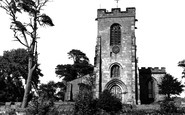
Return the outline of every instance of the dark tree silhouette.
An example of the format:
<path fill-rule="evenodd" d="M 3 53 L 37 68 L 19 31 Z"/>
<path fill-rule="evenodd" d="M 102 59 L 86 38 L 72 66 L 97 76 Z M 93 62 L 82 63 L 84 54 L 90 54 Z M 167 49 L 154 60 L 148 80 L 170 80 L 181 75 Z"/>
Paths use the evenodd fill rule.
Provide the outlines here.
<path fill-rule="evenodd" d="M 35 70 L 38 65 L 37 60 L 38 59 L 37 46 L 38 33 L 37 33 L 39 25 L 40 26 L 46 26 L 44 25 L 54 26 L 54 25 L 50 17 L 47 15 L 43 13 L 41 13 L 42 8 L 44 7 L 49 0 L 34 0 L 36 1 L 30 0 L 0 0 L 0 7 L 6 11 L 6 12 L 10 17 L 12 22 L 10 26 L 10 29 L 13 30 L 15 39 L 19 42 L 26 47 L 29 53 L 28 60 L 28 73 L 27 82 L 26 86 L 23 100 L 22 104 L 22 108 L 24 108 L 27 106 L 28 102 L 28 96 L 31 90 L 31 82 L 33 78 L 34 75 L 33 74 Z M 22 20 L 18 17 L 21 15 L 28 15 L 28 18 L 29 22 L 21 21 Z"/>
<path fill-rule="evenodd" d="M 3 56 L 0 57 L 0 85 L 2 85 L 2 87 L 0 87 L 1 90 L 0 91 L 2 95 L 0 97 L 1 101 L 21 101 L 22 97 L 23 99 L 24 88 L 22 83 L 22 79 L 27 80 L 28 66 L 28 51 L 24 49 L 15 49 L 17 50 L 5 51 L 4 52 Z M 35 77 L 34 78 L 32 81 L 33 86 L 37 87 L 37 85 L 39 82 L 39 76 L 42 76 L 41 70 L 37 67 L 34 72 Z"/>
<path fill-rule="evenodd" d="M 46 84 L 42 84 L 39 86 L 39 90 L 37 91 L 39 91 L 39 95 L 44 97 L 44 99 L 49 100 L 50 99 L 55 101 L 56 99 L 55 95 L 56 89 L 56 83 L 53 81 L 51 81 Z"/>
<path fill-rule="evenodd" d="M 97 105 L 99 108 L 104 110 L 112 115 L 114 112 L 114 114 L 118 112 L 122 109 L 122 104 L 120 99 L 113 95 L 110 91 L 111 90 L 105 89 L 100 95 L 99 99 L 98 100 Z"/>
<path fill-rule="evenodd" d="M 41 95 L 44 99 L 49 100 L 55 101 L 64 100 L 65 93 L 66 87 L 64 83 L 63 82 L 59 82 L 55 83 L 54 81 L 49 81 L 49 82 L 45 84 L 41 84 L 38 89 L 38 93 L 40 97 Z"/>
<path fill-rule="evenodd" d="M 73 50 L 75 49 L 71 50 L 68 54 L 70 59 L 71 58 L 72 58 L 74 63 L 73 64 L 69 64 L 63 65 L 64 64 L 58 65 L 57 64 L 56 70 L 56 74 L 61 78 L 63 77 L 65 81 L 70 81 L 76 79 L 77 77 L 81 77 L 88 74 L 92 74 L 93 72 L 93 64 L 92 66 L 89 62 L 89 60 L 85 53 L 84 53 L 79 50 Z"/>
<path fill-rule="evenodd" d="M 171 96 L 172 95 L 180 95 L 178 94 L 182 93 L 184 85 L 180 84 L 182 83 L 178 81 L 176 77 L 175 79 L 172 75 L 168 74 L 166 74 L 162 79 L 161 85 L 160 83 L 159 86 L 159 93 L 162 94 L 166 95 L 168 99 L 169 98 L 170 100 Z"/>

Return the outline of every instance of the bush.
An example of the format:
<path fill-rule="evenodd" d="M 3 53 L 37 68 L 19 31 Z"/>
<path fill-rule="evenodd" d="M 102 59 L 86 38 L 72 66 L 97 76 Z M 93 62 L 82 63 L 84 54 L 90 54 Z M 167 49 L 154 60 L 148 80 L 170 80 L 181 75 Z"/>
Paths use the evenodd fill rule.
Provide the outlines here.
<path fill-rule="evenodd" d="M 104 90 L 100 95 L 99 99 L 97 103 L 98 108 L 102 109 L 111 114 L 117 113 L 122 110 L 122 105 L 121 100 L 113 95 L 112 94 L 109 90 Z"/>
<path fill-rule="evenodd" d="M 76 97 L 75 99 L 75 103 L 74 114 L 77 115 L 93 115 L 95 114 L 97 110 L 96 106 L 97 100 L 95 99 L 93 99 L 93 93 L 89 87 L 84 84 L 82 85 L 81 85 L 80 89 L 81 89 L 79 93 Z"/>
<path fill-rule="evenodd" d="M 175 102 L 171 99 L 166 98 L 165 100 L 161 102 L 160 106 L 161 110 L 161 112 L 168 113 L 177 113 L 177 107 L 175 106 Z"/>
<path fill-rule="evenodd" d="M 48 99 L 48 100 L 42 97 L 42 96 L 40 97 L 36 97 L 34 98 L 29 106 L 26 111 L 27 115 L 58 115 L 58 111 L 57 110 L 54 106 L 54 103 L 52 99 Z"/>

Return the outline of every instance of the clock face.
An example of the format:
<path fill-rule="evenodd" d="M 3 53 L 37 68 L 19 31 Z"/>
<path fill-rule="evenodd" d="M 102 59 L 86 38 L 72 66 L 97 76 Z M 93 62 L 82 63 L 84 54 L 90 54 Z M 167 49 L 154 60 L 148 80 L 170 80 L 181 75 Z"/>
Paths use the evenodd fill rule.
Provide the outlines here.
<path fill-rule="evenodd" d="M 114 46 L 112 49 L 113 53 L 115 53 L 116 54 L 120 52 L 120 50 L 119 46 Z"/>

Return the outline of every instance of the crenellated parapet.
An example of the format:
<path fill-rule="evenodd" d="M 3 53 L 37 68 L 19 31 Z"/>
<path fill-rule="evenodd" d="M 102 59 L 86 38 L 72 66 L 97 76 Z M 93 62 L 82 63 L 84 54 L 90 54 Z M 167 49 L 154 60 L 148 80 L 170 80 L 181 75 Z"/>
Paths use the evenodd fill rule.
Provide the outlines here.
<path fill-rule="evenodd" d="M 164 67 L 159 67 L 161 68 L 157 67 L 142 67 L 138 70 L 141 72 L 148 73 L 149 72 L 153 74 L 165 74 L 166 72 L 166 68 Z"/>
<path fill-rule="evenodd" d="M 129 17 L 135 17 L 135 10 L 137 10 L 133 7 L 129 7 L 131 8 L 126 8 L 126 11 L 121 11 L 121 9 L 119 8 L 112 8 L 111 12 L 109 12 L 105 9 L 98 9 L 97 19 L 106 18 L 114 18 Z"/>

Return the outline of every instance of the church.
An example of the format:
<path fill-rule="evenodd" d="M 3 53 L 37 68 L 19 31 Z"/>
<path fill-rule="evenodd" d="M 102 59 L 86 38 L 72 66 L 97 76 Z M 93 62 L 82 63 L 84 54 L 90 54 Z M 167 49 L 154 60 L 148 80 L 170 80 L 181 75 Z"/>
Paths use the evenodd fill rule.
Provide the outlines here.
<path fill-rule="evenodd" d="M 158 84 L 161 82 L 161 78 L 166 74 L 165 67 L 160 68 L 156 67 L 153 68 L 149 67 L 148 68 L 142 67 L 139 69 L 138 65 L 137 52 L 137 48 L 135 32 L 136 27 L 135 24 L 137 22 L 136 15 L 136 8 L 130 7 L 123 11 L 119 8 L 112 8 L 110 12 L 105 9 L 97 9 L 97 19 L 96 17 L 97 24 L 97 36 L 95 49 L 94 68 L 95 85 L 94 94 L 97 99 L 101 92 L 106 89 L 110 90 L 114 95 L 121 99 L 122 103 L 131 104 L 149 104 L 161 100 L 164 96 L 159 94 Z M 65 100 L 70 100 L 75 97 L 79 90 L 78 83 L 83 83 L 83 77 L 72 81 L 68 83 L 67 88 L 66 97 L 65 95 Z"/>

